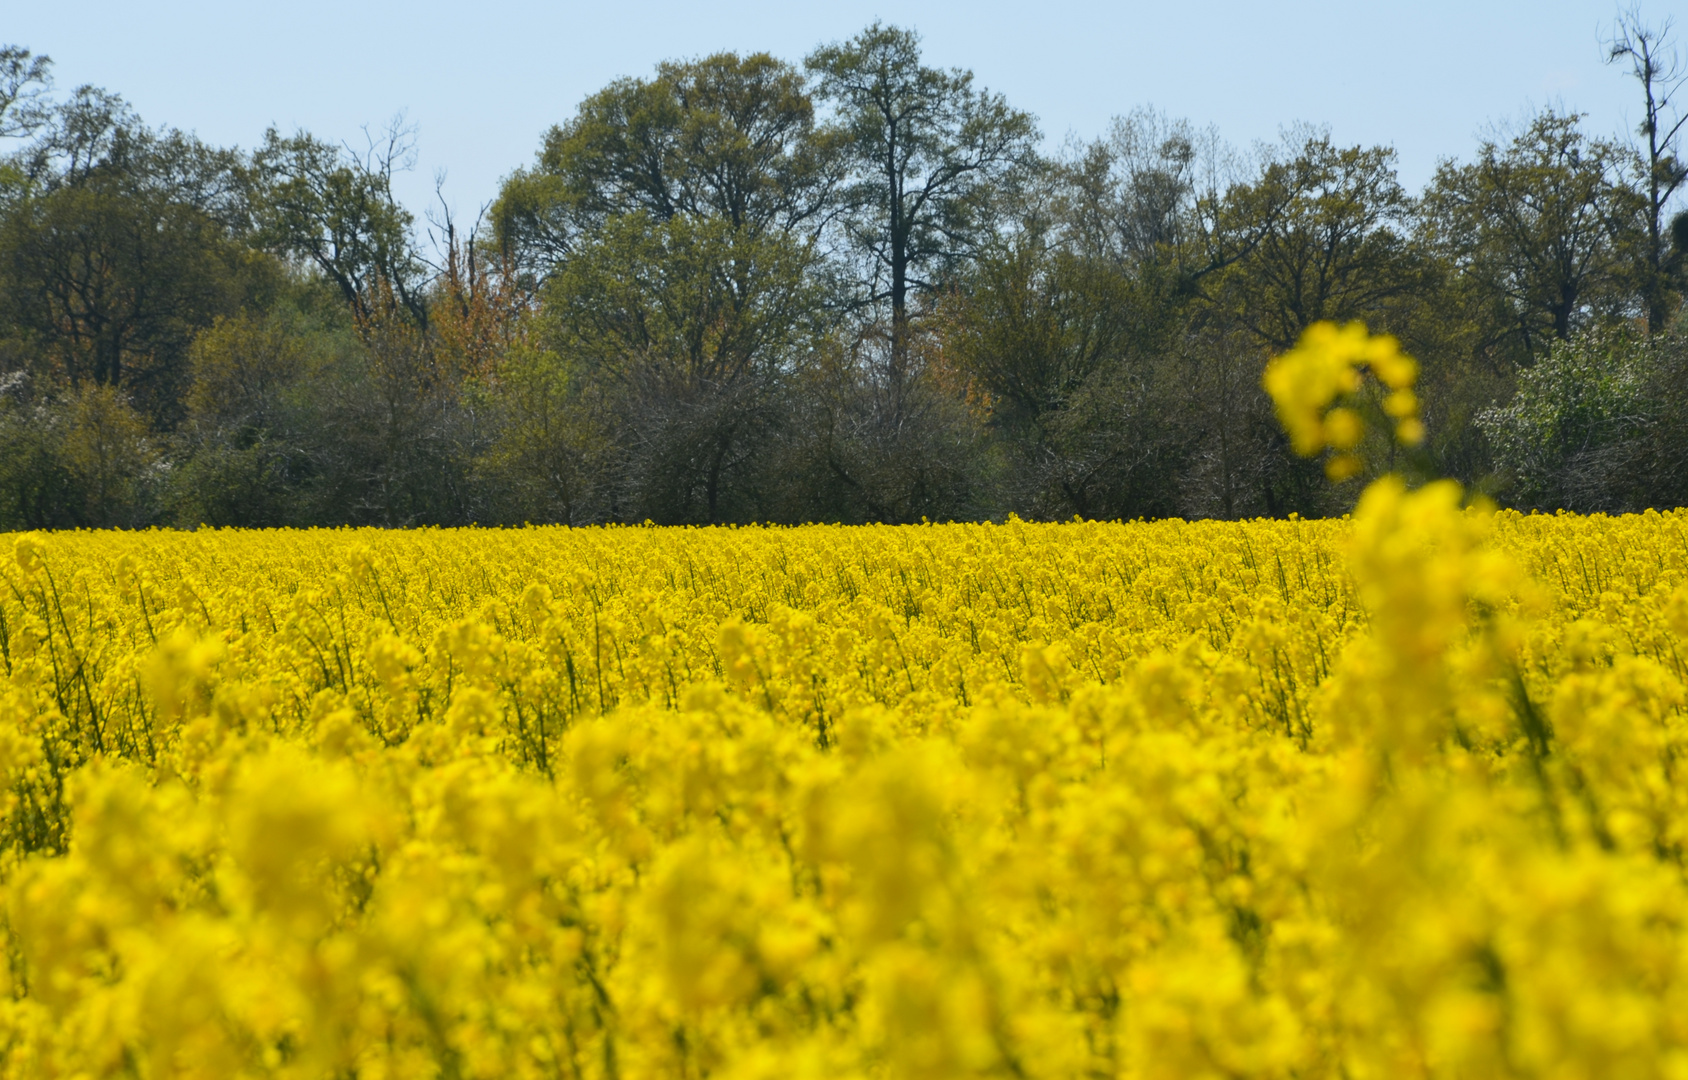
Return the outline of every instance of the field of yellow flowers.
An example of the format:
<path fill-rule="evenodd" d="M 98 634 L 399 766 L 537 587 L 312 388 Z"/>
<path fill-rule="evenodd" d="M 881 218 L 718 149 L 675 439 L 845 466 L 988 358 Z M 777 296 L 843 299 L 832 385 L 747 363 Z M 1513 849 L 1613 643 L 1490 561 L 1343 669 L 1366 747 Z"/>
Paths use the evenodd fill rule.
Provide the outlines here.
<path fill-rule="evenodd" d="M 1688 666 L 1688 512 L 1591 519 L 1464 510 L 1454 486 L 1382 479 L 1349 520 L 837 528 L 87 533 L 10 537 L 0 568 L 0 894 L 4 901 L 0 1073 L 7 1077 L 683 1077 L 1688 1077 Z"/>

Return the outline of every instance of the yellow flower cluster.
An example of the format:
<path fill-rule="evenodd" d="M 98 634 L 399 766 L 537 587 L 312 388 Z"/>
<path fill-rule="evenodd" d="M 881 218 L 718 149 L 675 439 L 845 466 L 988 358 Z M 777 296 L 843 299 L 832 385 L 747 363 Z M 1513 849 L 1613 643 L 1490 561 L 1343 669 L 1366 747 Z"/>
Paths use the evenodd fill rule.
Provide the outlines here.
<path fill-rule="evenodd" d="M 1461 510 L 1451 487 L 1374 486 L 1353 520 L 784 529 L 77 534 L 20 537 L 0 575 L 0 751 L 6 992 L 0 996 L 0 1072 L 9 1077 L 1183 1077 L 1664 1076 L 1688 1067 L 1688 732 L 1683 715 L 1688 515 L 1522 517 Z"/>
<path fill-rule="evenodd" d="M 1363 465 L 1356 451 L 1364 435 L 1364 421 L 1352 403 L 1362 384 L 1362 374 L 1369 370 L 1388 392 L 1381 402 L 1381 410 L 1394 421 L 1394 436 L 1403 445 L 1417 445 L 1424 437 L 1418 401 L 1413 389 L 1418 373 L 1416 361 L 1400 352 L 1397 340 L 1389 335 L 1369 335 L 1363 324 L 1354 321 L 1339 327 L 1331 322 L 1318 322 L 1306 329 L 1293 349 L 1269 362 L 1262 381 L 1276 403 L 1277 413 L 1297 453 L 1310 457 L 1329 447 L 1334 452 L 1325 465 L 1328 476 L 1335 481 L 1347 480 L 1360 472 Z"/>

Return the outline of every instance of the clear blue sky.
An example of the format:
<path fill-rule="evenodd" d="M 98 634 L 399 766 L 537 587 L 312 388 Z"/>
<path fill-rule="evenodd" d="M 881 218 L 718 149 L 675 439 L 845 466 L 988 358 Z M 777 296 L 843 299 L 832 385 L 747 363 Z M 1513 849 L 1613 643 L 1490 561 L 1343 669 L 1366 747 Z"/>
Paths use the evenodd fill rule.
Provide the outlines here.
<path fill-rule="evenodd" d="M 1603 65 L 1599 40 L 1618 8 L 1598 0 L 1425 0 L 1413 4 L 1167 0 L 882 3 L 660 2 L 372 2 L 305 0 L 273 3 L 8 0 L 0 38 L 53 56 L 60 90 L 89 81 L 125 95 L 149 123 L 175 125 L 216 143 L 253 146 L 269 123 L 343 140 L 403 109 L 419 130 L 419 164 L 399 193 L 415 211 L 431 200 L 434 171 L 447 170 L 447 194 L 462 217 L 493 196 L 502 176 L 531 160 L 545 128 L 570 116 L 582 98 L 618 76 L 648 74 L 658 61 L 724 50 L 765 51 L 797 62 L 818 43 L 848 37 L 876 18 L 919 30 L 930 63 L 973 69 L 979 81 L 1037 116 L 1052 147 L 1070 133 L 1087 139 L 1102 133 L 1110 117 L 1146 103 L 1218 130 L 1238 147 L 1273 138 L 1290 122 L 1324 124 L 1340 142 L 1396 146 L 1404 182 L 1417 190 L 1444 156 L 1468 157 L 1481 131 L 1550 104 L 1586 112 L 1591 132 L 1629 133 L 1638 121 L 1637 93 L 1621 71 Z M 1678 0 L 1646 0 L 1645 17 L 1688 16 Z"/>

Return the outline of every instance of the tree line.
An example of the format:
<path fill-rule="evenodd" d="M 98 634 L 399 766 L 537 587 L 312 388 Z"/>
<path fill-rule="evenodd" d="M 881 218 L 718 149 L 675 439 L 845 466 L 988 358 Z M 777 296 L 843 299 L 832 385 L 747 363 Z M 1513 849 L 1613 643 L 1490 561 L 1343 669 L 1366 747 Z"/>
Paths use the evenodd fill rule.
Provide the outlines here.
<path fill-rule="evenodd" d="M 1036 121 L 963 71 L 927 65 L 916 33 L 878 23 L 801 61 L 727 53 L 660 64 L 650 77 L 620 79 L 580 103 L 472 223 L 439 208 L 418 217 L 393 195 L 393 176 L 412 162 L 412 135 L 398 123 L 353 145 L 272 129 L 248 152 L 145 124 L 119 96 L 91 86 L 56 94 L 49 60 L 12 45 L 0 59 L 0 527 L 684 523 L 1258 516 L 1343 513 L 1366 478 L 1337 483 L 1291 453 L 1259 384 L 1264 362 L 1317 320 L 1358 320 L 1398 336 L 1423 367 L 1418 391 L 1431 437 L 1415 451 L 1373 446 L 1372 467 L 1455 477 L 1511 506 L 1615 511 L 1688 503 L 1688 213 L 1675 211 L 1688 171 L 1681 155 L 1683 70 L 1669 34 L 1628 14 L 1605 44 L 1644 108 L 1635 140 L 1591 134 L 1577 114 L 1550 108 L 1482 140 L 1468 160 L 1446 159 L 1421 193 L 1404 189 L 1390 147 L 1343 146 L 1313 127 L 1243 153 L 1208 129 L 1143 108 L 1119 117 L 1102 137 L 1045 153 Z"/>

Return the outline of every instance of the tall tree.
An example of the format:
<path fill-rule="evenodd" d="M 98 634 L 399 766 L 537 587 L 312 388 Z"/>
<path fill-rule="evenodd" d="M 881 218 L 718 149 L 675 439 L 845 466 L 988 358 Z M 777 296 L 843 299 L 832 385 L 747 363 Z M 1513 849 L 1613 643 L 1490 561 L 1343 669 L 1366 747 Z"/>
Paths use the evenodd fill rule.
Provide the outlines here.
<path fill-rule="evenodd" d="M 609 217 L 638 211 L 656 221 L 719 216 L 738 229 L 814 234 L 824 218 L 837 177 L 838 156 L 816 132 L 813 102 L 797 69 L 768 55 L 720 53 L 694 61 L 662 63 L 653 79 L 621 79 L 585 100 L 573 119 L 548 131 L 536 165 L 507 180 L 492 215 L 502 245 L 538 278 L 562 263 L 581 235 L 596 231 Z"/>
<path fill-rule="evenodd" d="M 1062 168 L 1061 226 L 1069 247 L 1120 265 L 1157 298 L 1161 321 L 1170 325 L 1182 318 L 1192 299 L 1211 298 L 1212 286 L 1226 271 L 1255 252 L 1319 174 L 1318 169 L 1292 169 L 1290 161 L 1270 157 L 1255 177 L 1243 177 L 1238 159 L 1212 129 L 1203 130 L 1145 107 L 1113 120 L 1107 133 Z"/>
<path fill-rule="evenodd" d="M 1504 145 L 1486 140 L 1472 164 L 1443 163 L 1425 197 L 1427 233 L 1461 275 L 1501 306 L 1526 361 L 1543 354 L 1551 340 L 1569 340 L 1576 329 L 1597 317 L 1621 314 L 1634 295 L 1632 247 L 1640 215 L 1639 196 L 1622 181 L 1628 150 L 1609 141 L 1585 137 L 1579 125 L 1580 116 L 1547 110 Z"/>
<path fill-rule="evenodd" d="M 1234 309 L 1234 318 L 1266 349 L 1279 353 L 1291 347 L 1305 328 L 1317 321 L 1363 318 L 1377 323 L 1391 301 L 1412 291 L 1421 282 L 1422 270 L 1409 242 L 1407 226 L 1414 206 L 1397 179 L 1391 148 L 1335 147 L 1325 135 L 1309 136 L 1286 163 L 1269 162 L 1255 182 L 1235 187 L 1227 196 L 1226 217 L 1265 227 L 1247 255 L 1230 267 L 1216 296 Z"/>
<path fill-rule="evenodd" d="M 252 159 L 253 197 L 258 243 L 312 266 L 337 288 L 346 302 L 362 321 L 373 317 L 372 302 L 389 295 L 419 327 L 427 328 L 426 268 L 415 249 L 412 228 L 415 219 L 393 196 L 392 175 L 414 163 L 410 132 L 396 119 L 384 133 L 367 135 L 365 150 L 358 154 L 302 131 L 286 138 L 272 127 Z"/>
<path fill-rule="evenodd" d="M 1678 139 L 1688 121 L 1688 113 L 1673 106 L 1673 99 L 1688 81 L 1688 75 L 1670 39 L 1672 24 L 1668 19 L 1657 28 L 1643 23 L 1637 8 L 1631 8 L 1619 16 L 1608 50 L 1608 63 L 1627 62 L 1643 94 L 1644 114 L 1637 133 L 1643 140 L 1646 243 L 1643 250 L 1643 289 L 1649 333 L 1656 334 L 1665 328 L 1673 305 L 1669 266 L 1671 240 L 1666 228 L 1666 206 L 1688 178 L 1688 164 L 1678 156 Z"/>
<path fill-rule="evenodd" d="M 584 101 L 575 117 L 548 132 L 536 165 L 507 181 L 491 214 L 500 247 L 542 299 L 550 360 L 507 373 L 537 394 L 553 446 L 524 448 L 528 460 L 578 460 L 580 448 L 595 444 L 607 469 L 598 511 L 606 516 L 706 522 L 764 513 L 767 501 L 758 491 L 780 416 L 777 398 L 814 349 L 824 306 L 815 284 L 816 237 L 831 210 L 840 156 L 817 128 L 812 100 L 800 71 L 770 56 L 724 54 L 660 66 L 652 79 L 621 79 Z M 583 513 L 572 480 L 565 501 L 571 518 Z"/>
<path fill-rule="evenodd" d="M 778 397 L 784 385 L 817 345 L 821 303 L 810 274 L 813 258 L 808 244 L 781 232 L 757 234 L 718 215 L 657 220 L 642 212 L 613 216 L 598 236 L 582 244 L 544 291 L 556 351 L 576 372 L 584 393 L 594 399 L 614 444 L 611 517 L 705 523 L 758 517 L 757 471 L 766 460 L 769 438 L 779 427 Z"/>
<path fill-rule="evenodd" d="M 1031 115 L 1011 108 L 1002 96 L 974 87 L 971 72 L 925 67 L 915 32 L 875 23 L 851 40 L 818 48 L 806 61 L 822 95 L 834 105 L 839 132 L 849 153 L 852 168 L 843 227 L 848 244 L 864 268 L 853 302 L 859 306 L 889 304 L 890 323 L 890 381 L 895 388 L 906 376 L 911 297 L 937 289 L 946 272 L 973 252 L 982 236 L 994 190 L 1034 162 L 1037 131 Z"/>
<path fill-rule="evenodd" d="M 963 287 L 940 303 L 941 356 L 955 367 L 999 442 L 1008 469 L 1003 482 L 1018 512 L 1047 518 L 1136 516 L 1177 512 L 1176 485 L 1171 482 L 1187 432 L 1179 432 L 1177 405 L 1187 387 L 1173 385 L 1171 365 L 1163 361 L 1165 338 L 1157 310 L 1162 299 L 1152 284 L 1123 266 L 1063 240 L 1057 231 L 1033 226 L 976 258 Z"/>
<path fill-rule="evenodd" d="M 84 87 L 54 111 L 40 138 L 16 157 L 22 179 L 0 222 L 0 306 L 26 360 L 51 385 L 75 388 L 87 383 L 113 387 L 133 396 L 157 423 L 169 425 L 179 418 L 188 346 L 196 332 L 242 305 L 274 278 L 273 267 L 250 256 L 240 238 L 245 217 L 237 154 L 211 148 L 180 132 L 148 130 L 118 97 Z"/>
<path fill-rule="evenodd" d="M 1087 146 L 1062 169 L 1062 224 L 1081 251 L 1141 270 L 1162 261 L 1170 253 L 1184 254 L 1191 245 L 1191 230 L 1200 220 L 1194 209 L 1213 165 L 1214 140 L 1197 132 L 1188 121 L 1171 119 L 1154 110 L 1141 108 L 1113 120 L 1106 135 Z"/>

